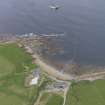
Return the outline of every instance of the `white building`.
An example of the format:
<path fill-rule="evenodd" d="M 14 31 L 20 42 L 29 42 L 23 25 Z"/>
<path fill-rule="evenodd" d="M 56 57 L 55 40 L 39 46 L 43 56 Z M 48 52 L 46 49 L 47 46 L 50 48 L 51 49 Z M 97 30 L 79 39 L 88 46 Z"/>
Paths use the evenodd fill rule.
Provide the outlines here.
<path fill-rule="evenodd" d="M 33 73 L 33 77 L 30 82 L 29 84 L 32 85 L 37 85 L 40 78 L 40 70 L 39 69 L 35 69 L 35 71 Z"/>
<path fill-rule="evenodd" d="M 37 85 L 38 83 L 39 77 L 37 77 L 39 76 L 35 77 L 30 81 L 30 85 Z"/>

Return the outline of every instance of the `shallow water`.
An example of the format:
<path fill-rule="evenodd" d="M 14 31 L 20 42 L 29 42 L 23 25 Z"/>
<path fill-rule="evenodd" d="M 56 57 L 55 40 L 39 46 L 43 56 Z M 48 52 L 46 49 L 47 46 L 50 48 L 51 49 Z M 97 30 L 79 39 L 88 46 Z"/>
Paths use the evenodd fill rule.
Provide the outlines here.
<path fill-rule="evenodd" d="M 64 33 L 65 35 L 61 40 L 60 45 L 64 47 L 65 52 L 58 54 L 54 55 L 50 55 L 50 59 L 57 60 L 57 61 L 66 62 L 72 60 L 80 64 L 85 65 L 105 65 L 105 0 L 1 0 L 0 3 L 0 33 L 11 33 L 16 34 L 14 33 L 21 34 L 33 32 L 38 33 L 47 33 L 45 34 L 54 33 Z M 56 4 L 61 6 L 61 8 L 57 11 L 49 9 L 49 5 L 53 5 L 51 4 Z"/>

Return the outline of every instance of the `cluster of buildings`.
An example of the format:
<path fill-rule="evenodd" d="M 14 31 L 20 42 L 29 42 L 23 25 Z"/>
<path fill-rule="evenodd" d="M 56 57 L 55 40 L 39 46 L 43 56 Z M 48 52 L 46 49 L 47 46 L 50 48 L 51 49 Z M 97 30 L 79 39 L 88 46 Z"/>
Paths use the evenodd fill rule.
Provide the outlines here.
<path fill-rule="evenodd" d="M 64 82 L 54 82 L 54 83 L 47 85 L 46 88 L 48 90 L 55 90 L 62 91 L 69 86 L 68 85 L 68 84 Z"/>

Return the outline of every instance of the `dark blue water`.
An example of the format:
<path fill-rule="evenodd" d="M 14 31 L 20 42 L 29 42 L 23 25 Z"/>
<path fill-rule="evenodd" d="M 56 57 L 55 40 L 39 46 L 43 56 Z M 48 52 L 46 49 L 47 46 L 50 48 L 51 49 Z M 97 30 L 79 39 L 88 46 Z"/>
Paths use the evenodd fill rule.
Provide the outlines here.
<path fill-rule="evenodd" d="M 42 33 L 48 33 L 46 34 L 53 33 L 65 33 L 65 37 L 63 38 L 62 45 L 60 45 L 64 47 L 65 53 L 59 55 L 55 55 L 51 58 L 53 58 L 66 61 L 72 59 L 77 62 L 82 64 L 99 65 L 105 65 L 105 0 L 0 0 L 0 33 L 11 33 L 16 34 L 14 33 L 20 34 L 33 32 Z M 49 5 L 53 5 L 51 4 L 56 4 L 61 6 L 61 8 L 57 11 L 49 9 Z"/>

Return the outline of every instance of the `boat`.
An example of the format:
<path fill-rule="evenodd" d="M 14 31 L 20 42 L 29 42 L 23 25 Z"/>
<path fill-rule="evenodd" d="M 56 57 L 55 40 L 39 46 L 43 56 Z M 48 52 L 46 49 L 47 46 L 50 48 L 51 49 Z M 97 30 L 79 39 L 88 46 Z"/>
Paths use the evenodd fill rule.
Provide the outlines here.
<path fill-rule="evenodd" d="M 52 9 L 58 10 L 60 7 L 61 6 L 55 5 L 50 5 L 49 7 Z"/>

